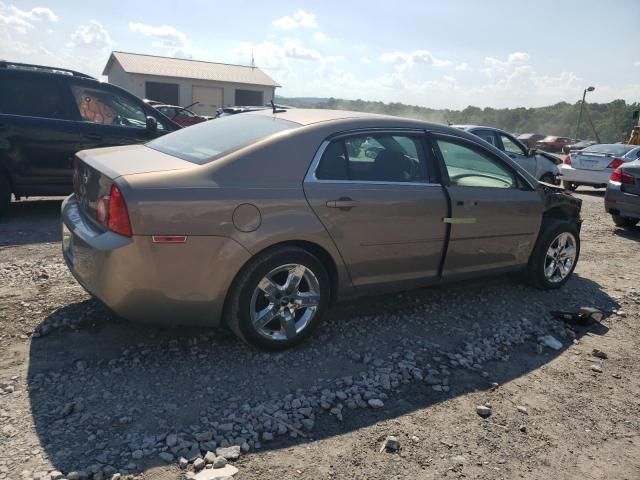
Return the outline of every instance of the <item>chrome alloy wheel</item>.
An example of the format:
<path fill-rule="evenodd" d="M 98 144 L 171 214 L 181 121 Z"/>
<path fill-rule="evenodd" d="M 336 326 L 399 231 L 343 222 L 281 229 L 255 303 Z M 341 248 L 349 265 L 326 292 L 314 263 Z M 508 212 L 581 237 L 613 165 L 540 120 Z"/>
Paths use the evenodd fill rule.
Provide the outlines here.
<path fill-rule="evenodd" d="M 573 234 L 568 232 L 561 233 L 552 241 L 546 254 L 544 266 L 544 274 L 547 280 L 552 283 L 557 283 L 563 281 L 571 271 L 575 263 L 577 251 L 576 248 L 576 240 Z"/>
<path fill-rule="evenodd" d="M 310 269 L 300 264 L 286 264 L 272 270 L 261 279 L 253 293 L 250 306 L 251 320 L 255 331 L 266 338 L 274 340 L 292 340 L 307 327 L 316 314 L 320 304 L 320 287 L 318 279 Z"/>

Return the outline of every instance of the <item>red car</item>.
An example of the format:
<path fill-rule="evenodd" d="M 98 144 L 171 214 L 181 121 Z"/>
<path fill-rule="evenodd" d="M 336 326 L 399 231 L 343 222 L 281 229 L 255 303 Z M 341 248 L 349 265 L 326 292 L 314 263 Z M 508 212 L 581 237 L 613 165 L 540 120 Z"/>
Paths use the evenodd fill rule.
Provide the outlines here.
<path fill-rule="evenodd" d="M 197 114 L 187 109 L 188 108 L 173 105 L 155 104 L 153 107 L 172 120 L 176 123 L 184 127 L 185 127 L 199 123 L 212 119 L 214 117 L 202 116 Z"/>
<path fill-rule="evenodd" d="M 536 148 L 550 152 L 562 152 L 563 148 L 567 145 L 573 143 L 573 139 L 566 137 L 548 136 L 541 140 L 536 143 Z"/>

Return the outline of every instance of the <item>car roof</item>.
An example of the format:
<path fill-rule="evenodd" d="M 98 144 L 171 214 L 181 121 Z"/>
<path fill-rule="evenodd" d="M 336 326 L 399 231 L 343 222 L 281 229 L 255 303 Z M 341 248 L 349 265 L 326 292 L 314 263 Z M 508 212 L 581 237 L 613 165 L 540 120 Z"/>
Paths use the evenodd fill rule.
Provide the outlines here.
<path fill-rule="evenodd" d="M 314 109 L 307 109 L 301 108 L 291 109 L 275 113 L 268 108 L 263 110 L 248 112 L 247 115 L 253 115 L 274 116 L 303 125 L 309 125 L 322 122 L 334 121 L 350 119 L 384 119 L 400 121 L 405 120 L 427 124 L 426 122 L 387 115 L 383 115 L 371 113 L 342 110 Z"/>

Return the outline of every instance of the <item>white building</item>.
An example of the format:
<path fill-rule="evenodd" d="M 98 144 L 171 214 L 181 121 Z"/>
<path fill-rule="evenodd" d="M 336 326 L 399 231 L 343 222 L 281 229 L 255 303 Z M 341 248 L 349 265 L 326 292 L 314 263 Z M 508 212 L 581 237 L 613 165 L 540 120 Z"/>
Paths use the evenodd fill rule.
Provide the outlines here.
<path fill-rule="evenodd" d="M 273 99 L 276 87 L 281 86 L 257 67 L 243 66 L 113 51 L 103 71 L 110 83 L 120 86 L 141 98 L 146 98 L 168 104 L 184 106 L 198 102 L 189 109 L 201 114 L 212 115 L 219 107 L 236 105 L 249 106 L 263 105 Z"/>

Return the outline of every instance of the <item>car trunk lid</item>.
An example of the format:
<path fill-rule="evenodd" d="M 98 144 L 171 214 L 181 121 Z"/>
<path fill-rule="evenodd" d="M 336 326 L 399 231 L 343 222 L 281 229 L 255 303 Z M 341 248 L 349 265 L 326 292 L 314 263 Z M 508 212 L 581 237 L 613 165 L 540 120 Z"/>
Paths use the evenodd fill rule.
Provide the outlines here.
<path fill-rule="evenodd" d="M 82 211 L 96 224 L 97 205 L 100 198 L 109 195 L 112 185 L 116 179 L 123 176 L 146 173 L 179 170 L 189 168 L 197 168 L 198 166 L 190 162 L 148 148 L 142 145 L 133 145 L 80 151 L 76 154 L 74 170 L 74 193 Z"/>
<path fill-rule="evenodd" d="M 606 169 L 616 157 L 611 154 L 579 151 L 571 154 L 572 159 L 571 164 L 574 168 L 586 170 L 601 171 Z"/>
<path fill-rule="evenodd" d="M 621 185 L 621 189 L 623 192 L 638 195 L 640 195 L 640 161 L 635 161 L 626 165 L 621 169 L 625 174 L 630 175 L 635 179 L 635 183 L 631 184 L 624 183 Z"/>

